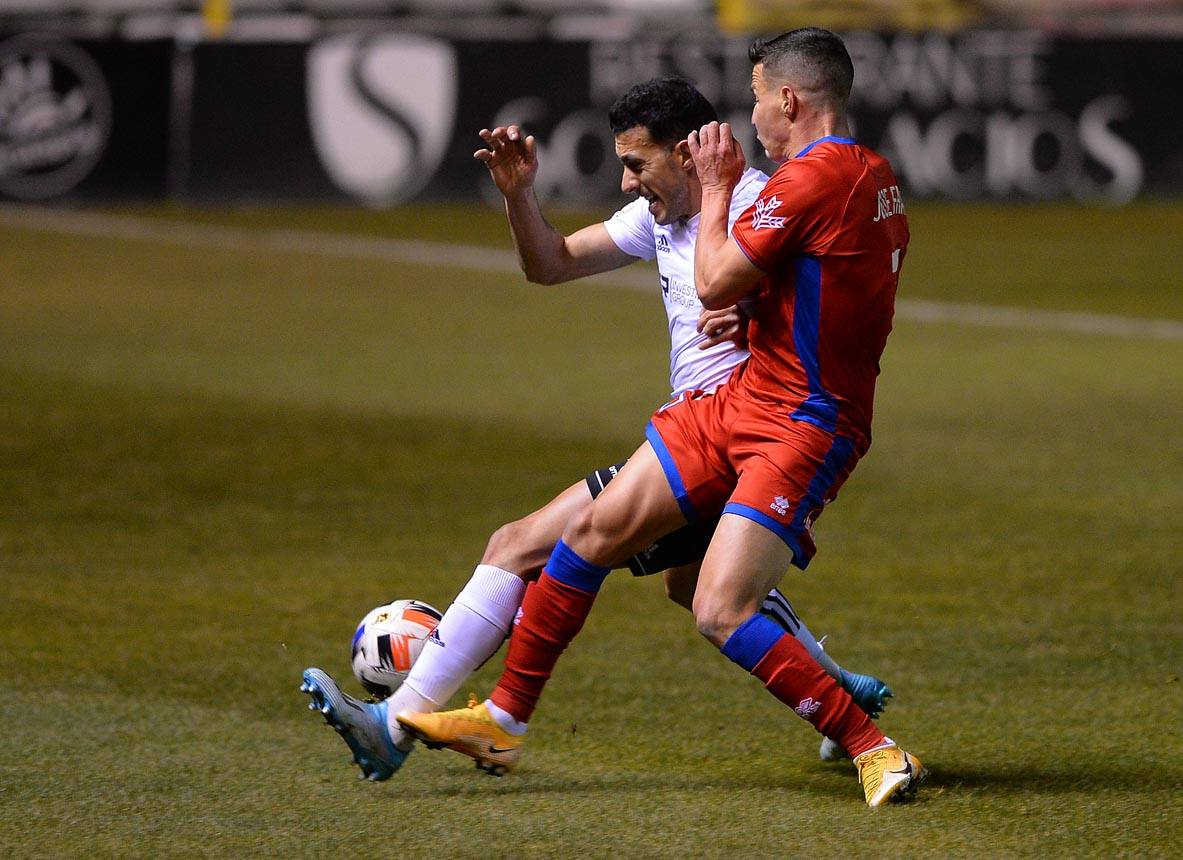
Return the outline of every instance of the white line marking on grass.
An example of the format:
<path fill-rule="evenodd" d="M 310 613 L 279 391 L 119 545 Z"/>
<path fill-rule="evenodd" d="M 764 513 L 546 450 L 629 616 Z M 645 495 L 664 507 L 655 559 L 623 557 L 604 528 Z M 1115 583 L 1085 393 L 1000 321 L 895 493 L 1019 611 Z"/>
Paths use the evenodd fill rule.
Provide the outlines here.
<path fill-rule="evenodd" d="M 28 206 L 0 205 L 0 226 L 38 232 L 50 232 L 82 237 L 170 243 L 181 246 L 256 252 L 260 250 L 520 275 L 516 253 L 503 249 L 458 244 L 289 229 L 244 228 Z M 1063 332 L 1168 341 L 1183 341 L 1183 321 L 938 301 L 899 299 L 896 308 L 897 319 L 926 323 L 945 323 L 1010 329 Z M 586 279 L 590 283 L 643 291 L 656 290 L 656 274 L 647 269 L 623 269 Z"/>

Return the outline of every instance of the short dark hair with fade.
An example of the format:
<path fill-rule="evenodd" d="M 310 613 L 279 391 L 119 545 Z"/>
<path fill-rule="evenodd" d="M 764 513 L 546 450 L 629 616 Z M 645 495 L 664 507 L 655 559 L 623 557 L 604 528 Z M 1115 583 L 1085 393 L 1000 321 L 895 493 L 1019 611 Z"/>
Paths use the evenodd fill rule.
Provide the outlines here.
<path fill-rule="evenodd" d="M 843 105 L 848 98 L 854 81 L 853 63 L 842 39 L 836 33 L 817 27 L 808 27 L 790 31 L 770 39 L 759 39 L 750 46 L 748 54 L 753 65 L 763 64 L 766 71 L 779 78 L 797 83 L 806 88 L 823 92 Z"/>
<path fill-rule="evenodd" d="M 652 79 L 632 87 L 611 105 L 608 112 L 609 124 L 614 135 L 643 126 L 656 143 L 672 147 L 702 126 L 718 119 L 717 113 L 709 101 L 686 79 L 674 76 Z"/>

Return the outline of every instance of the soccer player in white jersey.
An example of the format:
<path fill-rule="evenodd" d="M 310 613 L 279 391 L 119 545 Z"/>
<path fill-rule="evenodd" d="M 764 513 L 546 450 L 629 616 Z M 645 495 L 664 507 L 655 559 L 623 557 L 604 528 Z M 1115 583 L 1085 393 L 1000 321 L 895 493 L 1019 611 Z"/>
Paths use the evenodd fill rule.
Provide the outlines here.
<path fill-rule="evenodd" d="M 690 391 L 710 391 L 724 382 L 746 358 L 746 316 L 741 306 L 706 312 L 697 298 L 693 267 L 701 191 L 686 142 L 687 134 L 716 119 L 714 108 L 690 83 L 678 78 L 661 78 L 633 87 L 610 108 L 609 119 L 623 171 L 622 190 L 638 197 L 608 220 L 563 236 L 543 218 L 532 188 L 538 167 L 534 138 L 512 126 L 479 132 L 486 145 L 474 155 L 485 164 L 504 196 L 511 232 L 524 273 L 532 283 L 557 284 L 656 257 L 671 339 L 670 382 L 673 400 Z M 413 744 L 395 718 L 400 711 L 431 712 L 443 706 L 474 671 L 496 652 L 508 634 L 530 582 L 536 579 L 571 517 L 589 505 L 624 463 L 598 470 L 567 489 L 541 509 L 496 531 L 472 576 L 443 617 L 403 685 L 386 702 L 364 703 L 347 696 L 322 669 L 307 669 L 302 688 L 348 744 L 365 777 L 378 781 L 388 778 L 401 766 Z M 639 576 L 662 571 L 669 598 L 691 610 L 698 570 L 717 521 L 688 525 L 620 564 Z M 798 640 L 869 715 L 877 716 L 891 692 L 875 677 L 845 671 L 828 656 L 780 592 L 773 589 L 761 610 Z M 733 191 L 729 224 L 755 200 L 769 177 L 749 167 Z M 842 749 L 824 740 L 820 754 L 827 759 L 841 757 Z"/>

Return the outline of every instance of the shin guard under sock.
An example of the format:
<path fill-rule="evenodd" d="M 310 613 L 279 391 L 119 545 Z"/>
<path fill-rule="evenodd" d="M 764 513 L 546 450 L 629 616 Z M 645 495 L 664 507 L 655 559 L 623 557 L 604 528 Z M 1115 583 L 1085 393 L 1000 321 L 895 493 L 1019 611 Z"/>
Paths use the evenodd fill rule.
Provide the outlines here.
<path fill-rule="evenodd" d="M 852 757 L 884 743 L 885 738 L 868 716 L 854 702 L 837 681 L 827 674 L 799 641 L 765 616 L 757 613 L 736 630 L 721 649 L 725 655 L 761 680 L 769 691 L 822 733 L 840 743 Z"/>

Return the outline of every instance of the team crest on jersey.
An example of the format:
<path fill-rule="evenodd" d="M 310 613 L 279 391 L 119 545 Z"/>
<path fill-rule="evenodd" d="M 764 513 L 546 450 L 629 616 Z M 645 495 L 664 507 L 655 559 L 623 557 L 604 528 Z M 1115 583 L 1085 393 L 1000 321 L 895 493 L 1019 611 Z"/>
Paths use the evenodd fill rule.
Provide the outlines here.
<path fill-rule="evenodd" d="M 755 203 L 755 211 L 753 215 L 751 225 L 753 230 L 757 231 L 764 228 L 779 229 L 784 227 L 787 219 L 786 217 L 778 217 L 771 214 L 783 204 L 775 194 L 766 200 L 758 198 Z"/>
<path fill-rule="evenodd" d="M 805 697 L 793 710 L 800 716 L 806 718 L 816 713 L 822 707 L 822 702 L 811 697 Z"/>
<path fill-rule="evenodd" d="M 656 251 L 664 253 L 670 253 L 671 247 L 668 239 L 663 233 L 656 236 Z"/>

